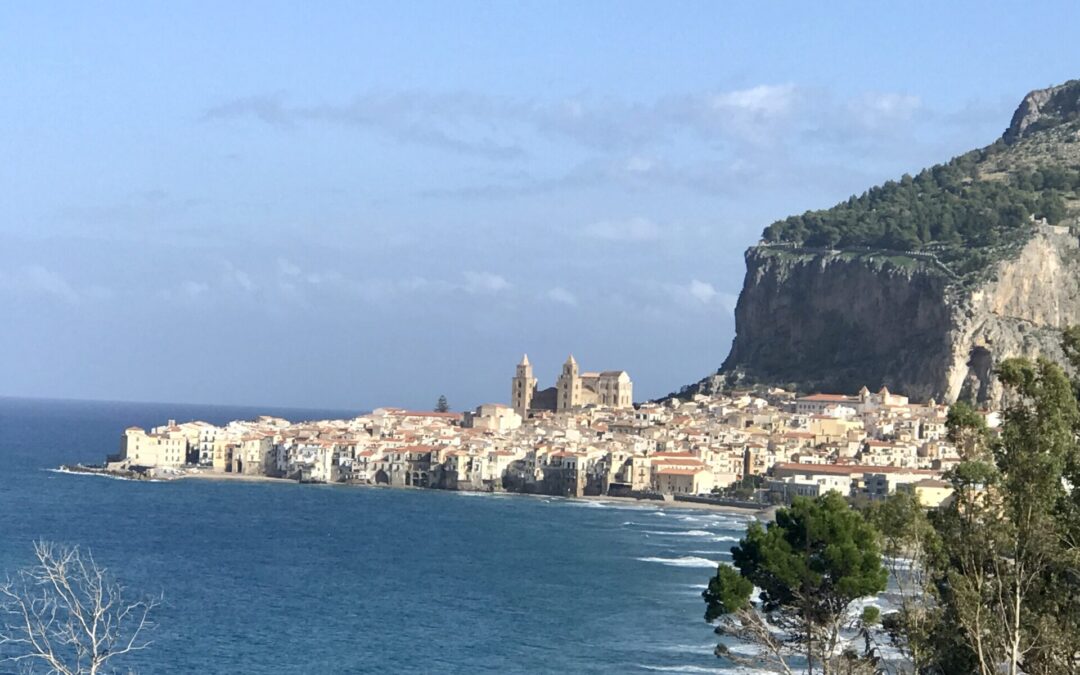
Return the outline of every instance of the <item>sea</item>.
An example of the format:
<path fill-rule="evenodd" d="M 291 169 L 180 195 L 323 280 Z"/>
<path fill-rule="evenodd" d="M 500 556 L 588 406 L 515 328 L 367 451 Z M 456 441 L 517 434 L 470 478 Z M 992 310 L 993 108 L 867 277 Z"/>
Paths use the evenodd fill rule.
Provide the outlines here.
<path fill-rule="evenodd" d="M 190 480 L 150 482 L 56 472 L 60 463 L 100 463 L 118 448 L 122 430 L 131 425 L 153 427 L 172 419 L 220 423 L 267 414 L 298 420 L 352 417 L 356 412 L 186 405 L 0 398 L 0 577 L 31 564 L 35 539 L 83 546 L 134 594 L 163 596 L 150 648 L 115 665 L 143 673 L 531 673 L 740 672 L 714 657 L 715 636 L 704 618 L 703 588 L 745 529 L 749 516 L 726 512 L 659 508 L 651 505 L 517 495 L 483 495 L 432 490 Z"/>

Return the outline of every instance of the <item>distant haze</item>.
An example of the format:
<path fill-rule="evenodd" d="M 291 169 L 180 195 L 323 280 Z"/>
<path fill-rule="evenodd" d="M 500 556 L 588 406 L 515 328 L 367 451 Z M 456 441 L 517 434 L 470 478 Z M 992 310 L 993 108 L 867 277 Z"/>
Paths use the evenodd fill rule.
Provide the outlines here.
<path fill-rule="evenodd" d="M 570 351 L 586 370 L 627 369 L 639 399 L 661 395 L 716 369 L 730 349 L 745 249 L 774 218 L 834 203 L 869 186 L 993 141 L 1026 91 L 1078 77 L 1080 5 L 1065 2 L 1007 7 L 974 2 L 909 5 L 761 3 L 537 3 L 521 7 L 498 3 L 259 3 L 162 5 L 133 3 L 6 3 L 0 10 L 0 395 L 275 405 L 369 409 L 383 404 L 428 408 L 444 393 L 454 409 L 507 399 L 513 365 L 527 351 L 545 387 Z"/>

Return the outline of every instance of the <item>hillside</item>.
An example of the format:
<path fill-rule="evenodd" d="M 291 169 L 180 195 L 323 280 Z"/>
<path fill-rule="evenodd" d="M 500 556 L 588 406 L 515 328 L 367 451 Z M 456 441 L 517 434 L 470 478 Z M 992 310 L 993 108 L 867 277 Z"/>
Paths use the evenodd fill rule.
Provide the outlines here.
<path fill-rule="evenodd" d="M 992 374 L 994 364 L 1011 355 L 1059 357 L 1057 341 L 1064 326 L 1080 321 L 1080 253 L 1075 228 L 1080 207 L 1080 80 L 1029 93 L 1022 101 L 1003 136 L 989 146 L 869 190 L 832 207 L 787 218 L 765 227 L 761 242 L 746 252 L 747 272 L 736 310 L 736 338 L 721 370 L 686 390 L 711 389 L 736 382 L 780 384 L 804 390 L 848 390 L 885 385 L 919 398 L 991 400 L 1000 395 Z"/>

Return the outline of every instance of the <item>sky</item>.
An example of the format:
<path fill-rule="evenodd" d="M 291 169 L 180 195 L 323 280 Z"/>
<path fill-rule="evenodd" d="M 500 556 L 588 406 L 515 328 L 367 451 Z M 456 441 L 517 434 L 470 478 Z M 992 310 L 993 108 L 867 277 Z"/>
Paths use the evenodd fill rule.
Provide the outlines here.
<path fill-rule="evenodd" d="M 443 393 L 455 410 L 508 399 L 514 365 L 526 351 L 546 387 L 570 352 L 585 370 L 627 369 L 638 401 L 662 395 L 715 371 L 730 350 L 745 250 L 774 219 L 836 203 L 873 185 L 994 141 L 1025 92 L 1080 76 L 1080 4 L 1025 2 L 801 3 L 781 2 L 0 3 L 0 395 L 368 409 L 383 405 L 430 408 Z"/>

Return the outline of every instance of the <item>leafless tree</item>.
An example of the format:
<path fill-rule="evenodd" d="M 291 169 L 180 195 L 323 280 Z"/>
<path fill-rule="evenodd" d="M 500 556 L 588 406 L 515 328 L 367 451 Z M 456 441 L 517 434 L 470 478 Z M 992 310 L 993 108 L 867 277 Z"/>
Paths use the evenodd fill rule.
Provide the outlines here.
<path fill-rule="evenodd" d="M 133 599 L 115 579 L 95 561 L 91 553 L 76 546 L 67 546 L 41 541 L 34 544 L 36 563 L 15 573 L 0 584 L 0 663 L 11 663 L 28 672 L 45 672 L 58 675 L 95 675 L 113 672 L 114 661 L 134 652 L 146 649 L 152 642 L 144 635 L 155 627 L 149 616 L 160 603 L 160 598 Z"/>

